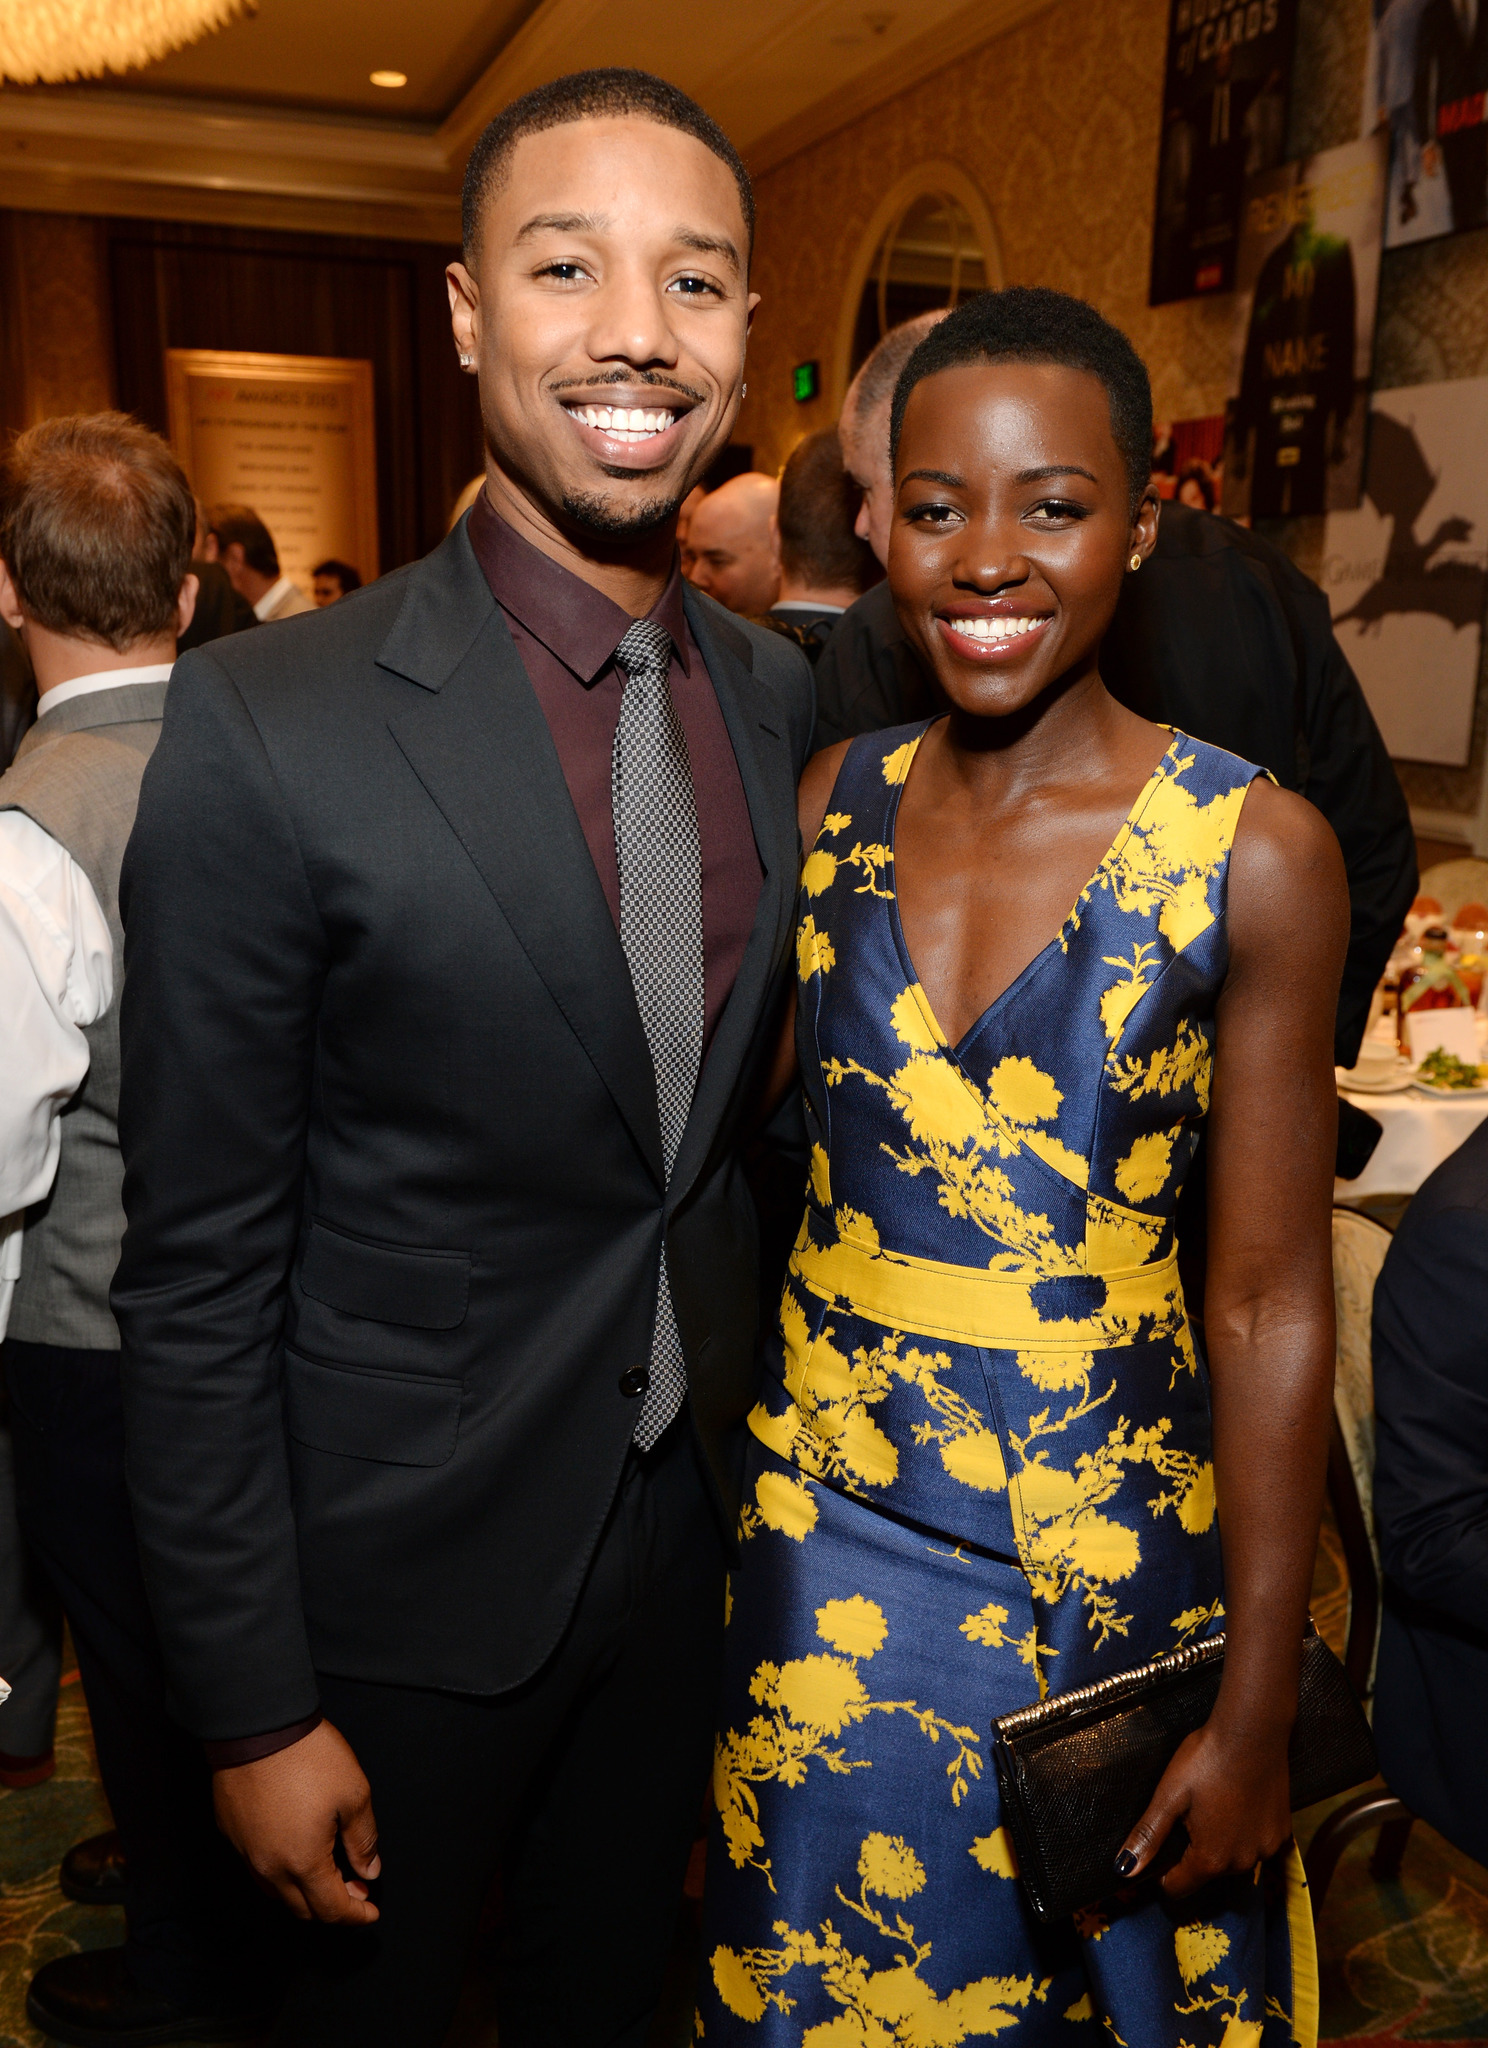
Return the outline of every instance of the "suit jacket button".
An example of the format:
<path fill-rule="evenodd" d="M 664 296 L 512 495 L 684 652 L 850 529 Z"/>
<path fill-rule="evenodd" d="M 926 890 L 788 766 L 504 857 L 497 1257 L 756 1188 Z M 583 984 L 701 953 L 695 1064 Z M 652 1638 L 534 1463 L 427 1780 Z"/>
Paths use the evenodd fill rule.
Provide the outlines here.
<path fill-rule="evenodd" d="M 647 1367 L 635 1367 L 629 1369 L 620 1376 L 618 1384 L 619 1390 L 624 1396 L 633 1398 L 641 1395 L 648 1389 L 650 1376 Z"/>

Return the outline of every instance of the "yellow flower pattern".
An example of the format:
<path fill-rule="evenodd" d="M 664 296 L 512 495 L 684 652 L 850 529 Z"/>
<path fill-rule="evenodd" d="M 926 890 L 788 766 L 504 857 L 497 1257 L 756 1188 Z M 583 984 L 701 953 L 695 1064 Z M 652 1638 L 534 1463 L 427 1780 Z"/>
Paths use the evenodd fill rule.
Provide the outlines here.
<path fill-rule="evenodd" d="M 1100 1902 L 1060 1929 L 1033 1926 L 988 1758 L 990 1720 L 1049 1691 L 1084 1684 L 1224 1625 L 1207 1382 L 1189 1333 L 1174 1257 L 1173 1213 L 1210 1094 L 1214 1003 L 1225 978 L 1225 872 L 1253 768 L 1177 734 L 1057 936 L 956 1047 L 946 1041 L 905 946 L 893 884 L 895 817 L 922 728 L 854 742 L 801 879 L 798 1035 L 811 1161 L 809 1194 L 752 1434 L 716 1769 L 698 2041 L 786 2048 L 945 2048 L 1006 2033 L 1025 2043 L 1121 2043 L 1136 2048 L 1312 2048 L 1316 2003 L 1306 1891 L 1291 1864 L 1207 1888 L 1179 1923 L 1140 1889 Z"/>

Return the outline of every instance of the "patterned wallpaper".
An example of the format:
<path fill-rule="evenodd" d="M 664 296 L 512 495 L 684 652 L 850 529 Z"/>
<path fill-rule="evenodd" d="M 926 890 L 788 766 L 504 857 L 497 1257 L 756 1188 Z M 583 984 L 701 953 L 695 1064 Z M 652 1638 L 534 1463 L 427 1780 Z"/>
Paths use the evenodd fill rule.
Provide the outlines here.
<path fill-rule="evenodd" d="M 920 162 L 949 158 L 959 163 L 985 194 L 998 230 L 1006 282 L 1050 284 L 1085 296 L 1130 334 L 1148 362 L 1158 415 L 1180 419 L 1223 409 L 1233 312 L 1228 299 L 1150 309 L 1146 304 L 1167 9 L 1157 0 L 1059 0 L 1049 9 L 759 178 L 760 224 L 754 282 L 762 297 L 750 346 L 749 394 L 735 434 L 754 443 L 760 467 L 777 468 L 800 436 L 831 422 L 830 392 L 808 406 L 794 403 L 790 366 L 815 356 L 827 377 L 843 293 L 858 246 L 884 193 Z M 1488 373 L 1488 231 L 1386 255 L 1381 287 L 1376 376 L 1381 387 Z M 1290 145 L 1293 154 L 1334 146 L 1359 133 L 1370 0 L 1302 0 Z M 1488 691 L 1481 682 L 1472 762 L 1461 771 L 1403 764 L 1402 778 L 1415 804 L 1469 815 L 1477 809 L 1488 730 Z M 1322 549 L 1322 521 L 1294 521 L 1276 535 L 1304 568 L 1315 569 Z"/>

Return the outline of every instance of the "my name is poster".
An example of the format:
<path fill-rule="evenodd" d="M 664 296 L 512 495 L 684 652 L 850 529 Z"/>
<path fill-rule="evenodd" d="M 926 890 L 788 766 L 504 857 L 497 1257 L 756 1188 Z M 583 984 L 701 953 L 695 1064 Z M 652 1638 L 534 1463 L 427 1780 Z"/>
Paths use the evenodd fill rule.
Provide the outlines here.
<path fill-rule="evenodd" d="M 1284 157 L 1298 0 L 1171 0 L 1149 300 L 1153 305 L 1229 291 L 1234 285 L 1243 189 L 1247 179 L 1274 168 Z"/>
<path fill-rule="evenodd" d="M 1387 155 L 1385 135 L 1379 134 L 1291 163 L 1251 182 L 1246 189 L 1236 279 L 1237 306 L 1224 458 L 1223 510 L 1244 519 L 1291 517 L 1352 508 L 1360 501 L 1379 276 Z"/>

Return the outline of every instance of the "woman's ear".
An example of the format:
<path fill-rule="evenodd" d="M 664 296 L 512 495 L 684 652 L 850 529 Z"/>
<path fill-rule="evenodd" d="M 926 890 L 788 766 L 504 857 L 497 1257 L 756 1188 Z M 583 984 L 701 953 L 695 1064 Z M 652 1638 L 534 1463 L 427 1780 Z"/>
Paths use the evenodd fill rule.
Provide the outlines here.
<path fill-rule="evenodd" d="M 1132 525 L 1131 538 L 1132 568 L 1137 567 L 1147 560 L 1156 544 L 1160 505 L 1154 485 L 1149 479 Z"/>

